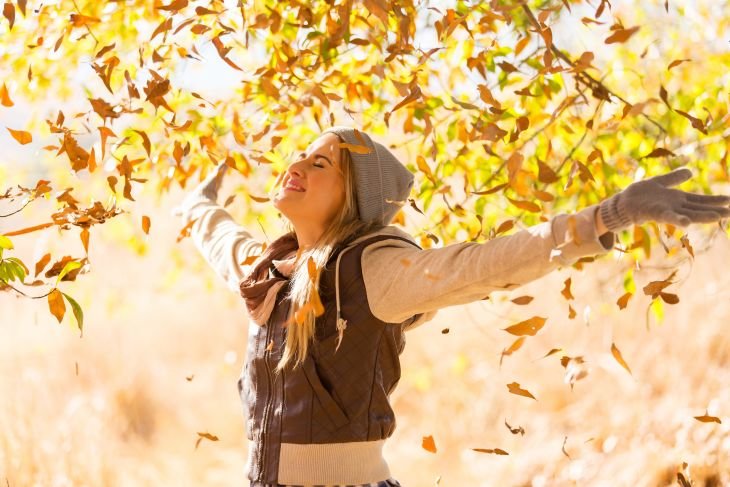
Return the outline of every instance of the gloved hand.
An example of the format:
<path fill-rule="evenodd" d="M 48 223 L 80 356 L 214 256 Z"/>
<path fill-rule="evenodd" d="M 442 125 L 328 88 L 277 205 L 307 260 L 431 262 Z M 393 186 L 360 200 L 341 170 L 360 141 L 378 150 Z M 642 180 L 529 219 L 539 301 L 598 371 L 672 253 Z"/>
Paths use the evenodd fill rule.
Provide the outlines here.
<path fill-rule="evenodd" d="M 223 161 L 197 186 L 191 191 L 190 195 L 201 194 L 212 201 L 216 201 L 223 177 L 224 173 L 226 172 L 227 164 Z M 173 216 L 181 216 L 182 214 L 180 207 L 175 207 L 172 211 Z"/>
<path fill-rule="evenodd" d="M 690 193 L 668 188 L 688 180 L 693 173 L 685 167 L 666 174 L 633 183 L 624 190 L 601 202 L 598 210 L 605 226 L 610 231 L 617 231 L 635 224 L 640 224 L 647 221 L 653 221 L 685 227 L 691 223 L 710 223 L 730 216 L 730 196 L 722 195 L 707 195 Z"/>

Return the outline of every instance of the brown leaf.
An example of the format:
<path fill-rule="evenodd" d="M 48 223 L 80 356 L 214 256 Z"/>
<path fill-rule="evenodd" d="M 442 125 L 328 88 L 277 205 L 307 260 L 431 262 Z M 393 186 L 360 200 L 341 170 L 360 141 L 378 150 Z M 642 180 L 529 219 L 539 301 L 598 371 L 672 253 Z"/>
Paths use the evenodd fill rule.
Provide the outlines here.
<path fill-rule="evenodd" d="M 611 350 L 612 354 L 615 359 L 625 370 L 629 372 L 629 374 L 633 374 L 632 373 L 628 365 L 623 358 L 621 353 L 614 343 L 612 343 Z"/>
<path fill-rule="evenodd" d="M 3 15 L 9 22 L 9 30 L 12 30 L 14 24 L 15 18 L 15 10 L 14 6 L 10 3 L 6 1 L 3 8 Z"/>
<path fill-rule="evenodd" d="M 14 130 L 6 127 L 9 132 L 14 139 L 22 145 L 25 145 L 32 142 L 32 136 L 29 132 L 25 131 Z"/>
<path fill-rule="evenodd" d="M 679 302 L 679 298 L 676 294 L 670 293 L 660 292 L 659 295 L 663 301 L 667 303 L 668 304 L 676 304 Z"/>
<path fill-rule="evenodd" d="M 143 214 L 142 219 L 142 228 L 145 234 L 149 234 L 149 232 L 151 221 L 149 217 Z"/>
<path fill-rule="evenodd" d="M 564 281 L 564 287 L 561 293 L 564 296 L 566 300 L 570 300 L 574 299 L 574 297 L 571 292 L 570 285 L 571 287 L 572 278 L 570 277 Z"/>
<path fill-rule="evenodd" d="M 542 211 L 541 207 L 537 204 L 533 202 L 529 201 L 521 200 L 517 200 L 507 197 L 508 200 L 514 205 L 521 209 L 532 212 L 538 212 Z"/>
<path fill-rule="evenodd" d="M 681 242 L 683 247 L 688 251 L 690 255 L 694 258 L 694 254 L 692 245 L 690 243 L 687 235 L 685 234 L 680 238 L 680 242 Z"/>
<path fill-rule="evenodd" d="M 430 436 L 424 436 L 422 439 L 422 448 L 432 453 L 436 453 L 438 451 L 437 450 L 433 436 L 429 435 Z"/>
<path fill-rule="evenodd" d="M 617 301 L 617 305 L 618 305 L 620 309 L 624 309 L 626 307 L 629 300 L 632 296 L 633 295 L 631 292 L 627 292 L 621 296 Z"/>
<path fill-rule="evenodd" d="M 498 448 L 490 449 L 476 448 L 472 448 L 472 450 L 477 452 L 501 455 L 509 455 L 509 453 L 503 450 Z"/>
<path fill-rule="evenodd" d="M 370 148 L 364 145 L 357 145 L 346 143 L 340 143 L 340 148 L 344 148 L 348 150 L 357 154 L 368 154 L 372 152 Z"/>
<path fill-rule="evenodd" d="M 668 65 L 667 70 L 670 70 L 675 67 L 679 65 L 684 62 L 688 62 L 693 61 L 690 59 L 678 59 L 673 61 Z"/>
<path fill-rule="evenodd" d="M 717 417 L 713 416 L 709 416 L 707 412 L 704 415 L 700 416 L 696 416 L 693 418 L 697 420 L 697 421 L 706 423 L 710 422 L 714 422 L 720 424 L 721 424 L 721 420 Z"/>
<path fill-rule="evenodd" d="M 639 30 L 640 26 L 636 26 L 628 29 L 620 28 L 616 29 L 612 35 L 605 39 L 605 44 L 617 43 L 621 43 L 625 42 Z"/>
<path fill-rule="evenodd" d="M 681 115 L 689 120 L 692 126 L 692 127 L 696 129 L 704 134 L 707 134 L 707 131 L 703 122 L 703 121 L 693 116 L 686 112 L 679 110 L 675 110 L 675 112 Z"/>
<path fill-rule="evenodd" d="M 156 5 L 155 8 L 159 10 L 172 11 L 174 12 L 180 10 L 188 5 L 188 0 L 175 0 L 168 5 Z"/>
<path fill-rule="evenodd" d="M 527 337 L 523 336 L 516 340 L 506 349 L 502 351 L 500 358 L 500 364 L 501 366 L 502 359 L 506 356 L 508 356 L 520 349 Z"/>
<path fill-rule="evenodd" d="M 39 230 L 47 228 L 51 226 L 55 225 L 55 223 L 51 222 L 50 223 L 46 223 L 24 228 L 23 229 L 9 232 L 4 232 L 3 235 L 8 236 L 15 236 L 28 233 Z"/>
<path fill-rule="evenodd" d="M 503 183 L 487 190 L 481 191 L 473 192 L 470 194 L 481 195 L 486 195 L 494 193 L 508 186 L 508 183 Z"/>
<path fill-rule="evenodd" d="M 50 312 L 55 316 L 60 324 L 66 311 L 65 305 L 62 294 L 58 289 L 54 289 L 48 296 L 48 301 Z"/>
<path fill-rule="evenodd" d="M 93 172 L 96 169 L 97 165 L 95 155 L 95 151 L 93 147 L 92 147 L 87 160 L 86 164 L 88 168 L 89 172 Z"/>
<path fill-rule="evenodd" d="M 516 427 L 518 428 L 514 428 L 509 425 L 505 418 L 505 424 L 506 426 L 512 434 L 521 434 L 523 437 L 525 433 L 524 427 L 520 426 Z"/>
<path fill-rule="evenodd" d="M 662 86 L 664 85 L 660 85 L 660 90 L 659 92 L 661 100 L 669 107 L 671 108 L 668 102 L 668 95 L 667 90 Z"/>
<path fill-rule="evenodd" d="M 513 382 L 514 383 L 507 384 L 508 390 L 510 393 L 537 400 L 528 390 L 522 389 L 519 383 Z"/>
<path fill-rule="evenodd" d="M 532 296 L 524 295 L 526 296 L 522 296 L 512 299 L 511 301 L 516 304 L 519 305 L 525 305 L 530 303 L 534 298 Z"/>
<path fill-rule="evenodd" d="M 660 157 L 669 156 L 675 156 L 675 154 L 671 151 L 667 149 L 663 148 L 655 148 L 655 149 L 645 156 L 642 157 L 645 158 Z"/>
<path fill-rule="evenodd" d="M 1 88 L 0 86 L 0 104 L 7 107 L 12 107 L 14 104 L 12 100 L 10 99 L 8 90 L 5 83 L 4 82 Z"/>
<path fill-rule="evenodd" d="M 545 358 L 555 354 L 563 350 L 559 348 L 553 348 L 542 357 L 543 358 Z"/>
<path fill-rule="evenodd" d="M 38 275 L 48 263 L 50 261 L 51 255 L 50 253 L 46 253 L 35 265 L 34 277 Z"/>
<path fill-rule="evenodd" d="M 543 327 L 546 321 L 546 318 L 535 316 L 528 319 L 506 328 L 502 330 L 517 336 L 522 336 L 526 335 L 533 336 Z"/>
<path fill-rule="evenodd" d="M 207 432 L 198 432 L 198 438 L 195 444 L 195 448 L 197 448 L 202 440 L 205 439 L 212 441 L 219 441 L 219 438 L 216 436 Z"/>

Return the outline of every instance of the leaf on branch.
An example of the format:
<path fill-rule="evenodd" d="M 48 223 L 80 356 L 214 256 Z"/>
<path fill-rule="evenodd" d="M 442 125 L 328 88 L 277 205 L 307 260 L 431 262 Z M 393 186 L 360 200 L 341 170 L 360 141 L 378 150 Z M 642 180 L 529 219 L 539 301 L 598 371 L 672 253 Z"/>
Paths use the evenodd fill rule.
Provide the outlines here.
<path fill-rule="evenodd" d="M 645 156 L 641 157 L 644 158 L 662 157 L 669 156 L 675 156 L 675 154 L 671 151 L 667 149 L 663 148 L 655 148 L 655 149 Z"/>
<path fill-rule="evenodd" d="M 51 314 L 56 317 L 56 318 L 60 324 L 66 311 L 62 293 L 57 289 L 53 289 L 48 296 L 48 303 Z"/>
<path fill-rule="evenodd" d="M 76 300 L 75 301 L 72 297 L 65 293 L 61 293 L 66 299 L 69 303 L 71 305 L 72 311 L 76 320 L 78 329 L 83 332 L 83 313 L 82 309 Z"/>
<path fill-rule="evenodd" d="M 689 120 L 693 128 L 694 128 L 706 135 L 707 135 L 707 131 L 705 125 L 702 120 L 698 119 L 699 118 L 694 117 L 688 113 L 680 110 L 675 110 L 675 112 L 681 115 Z"/>

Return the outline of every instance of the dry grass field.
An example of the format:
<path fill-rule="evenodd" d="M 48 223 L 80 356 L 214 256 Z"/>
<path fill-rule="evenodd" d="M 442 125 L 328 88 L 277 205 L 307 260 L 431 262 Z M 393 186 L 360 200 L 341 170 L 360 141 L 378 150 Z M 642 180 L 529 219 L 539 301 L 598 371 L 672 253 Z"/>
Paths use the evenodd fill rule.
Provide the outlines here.
<path fill-rule="evenodd" d="M 441 311 L 432 322 L 408 333 L 401 383 L 392 397 L 400 425 L 385 450 L 394 476 L 406 487 L 437 486 L 676 486 L 679 470 L 697 486 L 730 485 L 730 280 L 730 243 L 722 233 L 710 244 L 704 244 L 711 227 L 691 227 L 690 238 L 698 252 L 694 262 L 682 262 L 671 290 L 680 296 L 679 304 L 664 306 L 664 322 L 645 312 L 651 298 L 640 293 L 646 282 L 667 277 L 673 267 L 659 246 L 635 273 L 638 292 L 621 312 L 614 302 L 623 293 L 623 263 L 610 253 L 581 271 L 565 268 L 510 293 L 494 293 L 491 300 Z M 44 302 L 19 299 L 9 293 L 0 294 L 0 485 L 12 487 L 116 486 L 242 486 L 247 448 L 236 382 L 244 356 L 247 322 L 241 298 L 227 291 L 199 257 L 190 240 L 174 243 L 180 226 L 167 207 L 157 208 L 151 200 L 138 202 L 134 217 L 123 216 L 91 233 L 90 256 L 93 272 L 63 287 L 85 308 L 85 329 L 82 339 L 73 327 L 70 313 L 59 326 Z M 76 231 L 59 239 L 55 232 L 43 240 L 39 234 L 16 238 L 17 255 L 31 263 L 49 250 L 57 256 L 83 254 Z M 547 317 L 546 326 L 499 366 L 500 352 L 514 341 L 502 328 L 535 315 Z M 559 358 L 583 356 L 586 375 L 570 388 Z M 568 319 L 568 302 L 559 294 L 567 277 L 572 275 L 575 319 Z M 514 381 L 529 390 L 537 400 L 510 394 L 505 386 Z M 610 354 L 614 342 L 632 370 L 631 376 Z M 151 234 L 145 238 L 138 223 L 143 213 L 152 216 Z M 525 294 L 536 297 L 528 306 L 517 306 L 508 300 Z M 424 435 L 435 439 L 436 454 L 420 447 Z M 472 448 L 503 448 L 508 456 L 475 452 Z M 722 420 L 721 424 L 696 421 L 705 412 Z M 202 440 L 196 448 L 199 431 L 216 435 L 220 441 Z M 0 222 L 9 230 L 22 225 L 23 219 Z M 525 429 L 523 434 L 512 434 L 504 424 Z M 553 347 L 564 351 L 541 359 Z M 21 217 L 35 223 L 32 209 Z M 118 244 L 128 241 L 140 254 Z"/>

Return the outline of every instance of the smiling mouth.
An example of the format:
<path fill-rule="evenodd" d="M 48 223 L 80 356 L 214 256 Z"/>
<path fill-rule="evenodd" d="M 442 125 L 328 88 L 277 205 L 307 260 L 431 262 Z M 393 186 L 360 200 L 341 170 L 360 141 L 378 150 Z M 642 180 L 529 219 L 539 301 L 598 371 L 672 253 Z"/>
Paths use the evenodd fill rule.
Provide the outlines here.
<path fill-rule="evenodd" d="M 306 191 L 304 189 L 300 187 L 295 185 L 287 184 L 284 188 L 285 192 L 287 190 L 291 191 L 302 192 Z"/>

